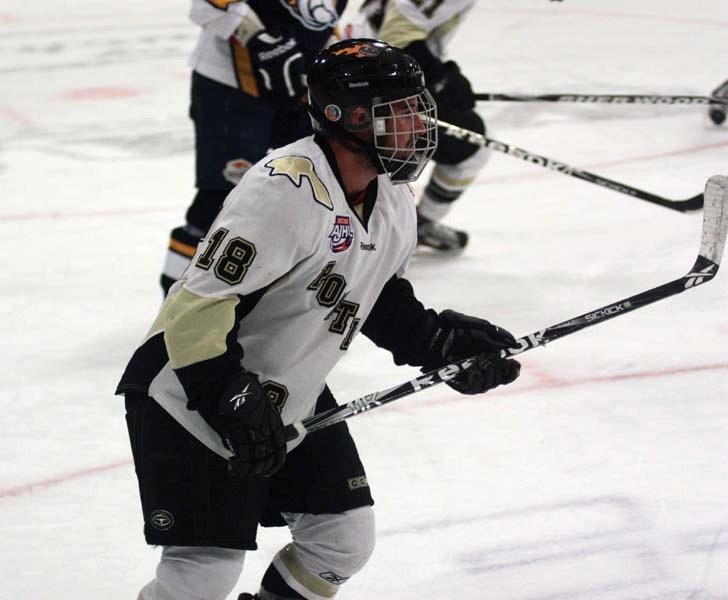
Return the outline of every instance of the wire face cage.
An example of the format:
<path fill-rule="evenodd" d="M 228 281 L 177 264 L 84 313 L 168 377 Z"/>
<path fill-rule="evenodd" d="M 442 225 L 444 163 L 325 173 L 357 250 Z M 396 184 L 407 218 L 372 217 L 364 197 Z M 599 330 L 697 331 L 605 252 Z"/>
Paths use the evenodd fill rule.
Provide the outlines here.
<path fill-rule="evenodd" d="M 375 145 L 382 167 L 394 183 L 412 182 L 416 180 L 436 151 L 438 142 L 437 129 L 437 109 L 435 101 L 426 89 L 417 94 L 393 100 L 374 103 L 372 109 Z"/>

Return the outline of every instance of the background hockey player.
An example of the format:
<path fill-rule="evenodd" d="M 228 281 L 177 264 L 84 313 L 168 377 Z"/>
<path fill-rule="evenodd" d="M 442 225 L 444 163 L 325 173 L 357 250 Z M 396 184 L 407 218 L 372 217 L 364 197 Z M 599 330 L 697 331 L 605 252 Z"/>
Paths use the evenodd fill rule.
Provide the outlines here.
<path fill-rule="evenodd" d="M 202 237 L 217 214 L 225 197 L 248 167 L 263 157 L 270 148 L 284 145 L 311 133 L 309 119 L 299 100 L 305 95 L 305 69 L 317 52 L 329 42 L 340 15 L 346 5 L 346 0 L 193 0 L 189 18 L 202 29 L 190 62 L 192 69 L 190 114 L 195 126 L 196 194 L 186 213 L 186 224 L 172 231 L 161 280 L 164 292 L 181 276 Z"/>
<path fill-rule="evenodd" d="M 349 40 L 323 50 L 309 71 L 310 110 L 316 134 L 278 149 L 250 168 L 228 198 L 183 278 L 172 287 L 148 335 L 132 357 L 117 389 L 126 396 L 127 420 L 141 496 L 147 543 L 163 547 L 155 578 L 142 588 L 140 600 L 224 600 L 238 581 L 246 551 L 255 549 L 257 524 L 289 526 L 293 541 L 278 552 L 262 579 L 259 598 L 269 600 L 329 598 L 366 564 L 374 545 L 373 503 L 362 463 L 346 426 L 343 422 L 285 445 L 284 426 L 336 405 L 325 379 L 359 331 L 393 354 L 394 362 L 432 369 L 458 358 L 496 351 L 515 344 L 512 334 L 483 320 L 447 310 L 438 313 L 421 305 L 403 274 L 416 244 L 416 218 L 413 194 L 408 184 L 417 178 L 437 148 L 436 109 L 416 60 L 398 50 L 375 40 Z M 448 384 L 460 393 L 476 394 L 513 381 L 520 373 L 517 361 L 481 359 Z"/>
<path fill-rule="evenodd" d="M 444 58 L 447 44 L 474 4 L 474 0 L 368 0 L 362 5 L 358 23 L 346 28 L 349 35 L 367 35 L 401 48 L 418 60 L 424 71 L 428 87 L 437 102 L 440 119 L 484 135 L 486 129 L 483 120 L 474 110 L 475 103 L 470 83 L 456 62 Z M 420 244 L 442 251 L 460 250 L 466 246 L 468 239 L 467 233 L 442 224 L 441 220 L 448 214 L 454 201 L 458 199 L 473 181 L 487 160 L 490 151 L 450 137 L 442 136 L 435 158 L 436 165 L 418 205 L 418 236 Z"/>

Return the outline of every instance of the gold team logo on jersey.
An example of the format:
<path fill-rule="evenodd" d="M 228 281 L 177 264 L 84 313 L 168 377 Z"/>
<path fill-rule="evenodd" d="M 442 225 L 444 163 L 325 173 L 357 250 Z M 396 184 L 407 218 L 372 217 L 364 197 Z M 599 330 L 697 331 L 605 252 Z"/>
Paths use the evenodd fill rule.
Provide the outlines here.
<path fill-rule="evenodd" d="M 310 185 L 315 201 L 333 211 L 334 207 L 328 191 L 316 173 L 314 166 L 311 160 L 305 157 L 299 156 L 282 156 L 268 161 L 265 165 L 270 171 L 270 176 L 283 175 L 289 178 L 296 187 L 301 187 L 303 178 L 307 179 Z"/>

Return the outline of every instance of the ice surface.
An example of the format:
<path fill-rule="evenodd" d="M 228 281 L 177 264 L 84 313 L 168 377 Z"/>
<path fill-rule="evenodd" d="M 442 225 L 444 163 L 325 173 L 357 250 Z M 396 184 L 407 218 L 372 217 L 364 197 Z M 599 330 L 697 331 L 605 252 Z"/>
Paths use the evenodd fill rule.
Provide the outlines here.
<path fill-rule="evenodd" d="M 145 547 L 121 400 L 111 395 L 125 362 L 152 320 L 161 298 L 157 282 L 169 230 L 181 223 L 193 189 L 192 130 L 186 115 L 189 79 L 186 59 L 197 35 L 181 2 L 76 3 L 43 1 L 0 5 L 0 351 L 4 367 L 0 379 L 0 560 L 3 572 L 0 600 L 131 600 L 152 575 L 159 550 Z M 706 285 L 524 355 L 523 377 L 514 385 L 481 397 L 462 397 L 443 385 L 350 421 L 377 501 L 378 547 L 367 568 L 342 589 L 341 598 L 509 600 L 709 600 L 728 598 L 728 310 L 728 272 Z M 471 233 L 471 246 L 458 258 L 415 257 L 409 276 L 426 304 L 484 316 L 520 336 L 678 277 L 689 271 L 699 247 L 701 215 L 674 212 L 495 153 L 485 171 L 448 219 Z M 451 48 L 477 91 L 511 93 L 610 93 L 706 94 L 727 77 L 728 4 L 723 0 L 479 1 Z M 700 192 L 711 174 L 728 174 L 728 128 L 713 126 L 700 107 L 482 103 L 479 107 L 494 138 L 669 198 L 686 199 Z M 329 380 L 340 401 L 403 382 L 415 371 L 395 367 L 388 356 L 360 337 Z M 264 530 L 235 592 L 255 589 L 269 559 L 287 538 L 284 530 Z"/>

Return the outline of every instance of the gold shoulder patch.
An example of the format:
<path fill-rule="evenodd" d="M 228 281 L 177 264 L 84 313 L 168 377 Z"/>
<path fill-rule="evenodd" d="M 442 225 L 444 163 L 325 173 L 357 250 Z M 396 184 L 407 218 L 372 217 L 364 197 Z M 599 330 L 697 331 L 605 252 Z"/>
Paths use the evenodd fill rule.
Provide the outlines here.
<path fill-rule="evenodd" d="M 307 179 L 310 185 L 315 201 L 332 211 L 334 210 L 333 203 L 327 189 L 318 176 L 315 171 L 314 165 L 310 159 L 302 156 L 295 156 L 291 155 L 276 158 L 269 161 L 264 165 L 270 170 L 270 176 L 282 175 L 287 176 L 296 187 L 301 187 L 303 178 Z"/>

